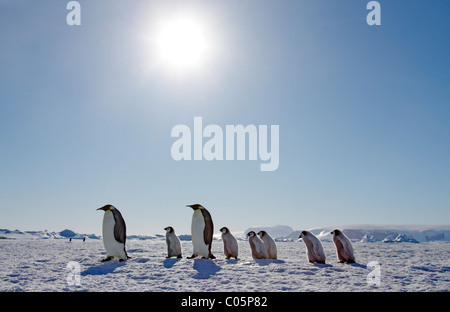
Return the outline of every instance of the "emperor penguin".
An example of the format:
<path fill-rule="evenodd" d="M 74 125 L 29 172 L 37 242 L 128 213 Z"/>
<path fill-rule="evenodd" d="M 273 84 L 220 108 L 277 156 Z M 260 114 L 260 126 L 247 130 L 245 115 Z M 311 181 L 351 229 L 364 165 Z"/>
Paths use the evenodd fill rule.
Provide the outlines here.
<path fill-rule="evenodd" d="M 321 242 L 320 241 L 314 234 L 308 231 L 302 231 L 299 237 L 300 239 L 301 237 L 303 241 L 306 246 L 307 250 L 306 252 L 309 262 L 314 263 L 320 263 L 325 264 L 325 259 L 326 259 Z"/>
<path fill-rule="evenodd" d="M 337 257 L 339 262 L 342 263 L 346 262 L 347 263 L 355 263 L 355 258 L 353 250 L 352 245 L 348 237 L 338 229 L 336 229 L 333 231 L 329 233 L 333 235 L 333 241 L 336 247 Z"/>
<path fill-rule="evenodd" d="M 267 257 L 267 253 L 266 248 L 263 241 L 260 239 L 258 237 L 254 231 L 251 231 L 246 234 L 249 238 L 248 240 L 252 251 L 252 255 L 253 259 L 266 259 Z"/>
<path fill-rule="evenodd" d="M 269 259 L 277 259 L 277 248 L 275 242 L 271 236 L 265 231 L 262 230 L 257 233 L 264 244 L 266 249 L 267 257 Z"/>
<path fill-rule="evenodd" d="M 199 204 L 194 204 L 185 206 L 194 209 L 191 226 L 191 231 L 193 247 L 193 253 L 191 257 L 188 257 L 188 259 L 192 259 L 198 256 L 208 259 L 213 259 L 217 258 L 211 253 L 211 248 L 213 237 L 213 222 L 210 214 L 206 208 Z"/>
<path fill-rule="evenodd" d="M 124 220 L 120 212 L 117 208 L 109 204 L 97 209 L 105 211 L 103 221 L 103 229 L 102 231 L 103 241 L 107 256 L 102 262 L 110 261 L 116 257 L 119 258 L 119 261 L 123 261 L 130 258 L 127 254 L 125 249 L 126 235 L 126 225 Z"/>
<path fill-rule="evenodd" d="M 170 258 L 174 256 L 178 258 L 182 258 L 181 243 L 179 239 L 176 235 L 174 230 L 173 227 L 169 226 L 163 229 L 166 230 L 166 241 L 167 245 L 168 255 L 166 258 Z"/>
<path fill-rule="evenodd" d="M 222 234 L 221 236 L 223 241 L 224 247 L 224 253 L 226 257 L 226 259 L 231 259 L 229 258 L 234 257 L 236 260 L 238 256 L 238 246 L 236 238 L 232 235 L 227 227 L 223 227 L 219 230 Z"/>

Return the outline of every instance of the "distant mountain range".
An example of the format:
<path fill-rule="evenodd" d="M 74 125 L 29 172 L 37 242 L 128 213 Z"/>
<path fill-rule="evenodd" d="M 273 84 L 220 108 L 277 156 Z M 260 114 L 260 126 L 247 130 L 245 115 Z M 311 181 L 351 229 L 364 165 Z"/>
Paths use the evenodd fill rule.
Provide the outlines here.
<path fill-rule="evenodd" d="M 343 226 L 337 226 L 306 229 L 316 235 L 323 241 L 332 241 L 331 231 L 337 228 L 344 232 L 352 241 L 371 242 L 419 242 L 442 241 L 450 241 L 450 225 L 347 225 Z M 94 234 L 80 234 L 68 229 L 63 230 L 59 232 L 50 232 L 46 230 L 40 231 L 25 231 L 4 229 L 0 229 L 0 239 L 84 239 L 101 239 L 101 236 Z M 272 226 L 257 226 L 251 227 L 242 232 L 233 232 L 237 239 L 242 241 L 247 239 L 246 234 L 250 231 L 258 232 L 264 230 L 277 241 L 296 241 L 302 230 L 294 230 L 290 227 L 286 225 L 276 225 Z M 141 235 L 128 235 L 126 239 L 137 239 L 141 240 L 156 239 L 162 239 L 166 238 L 163 234 L 148 235 L 143 234 Z M 178 235 L 180 240 L 191 241 L 191 235 Z M 214 239 L 220 239 L 221 234 L 219 233 L 214 235 Z"/>
<path fill-rule="evenodd" d="M 17 230 L 0 229 L 0 239 L 71 239 L 69 238 L 76 239 L 81 239 L 85 238 L 90 239 L 100 239 L 100 237 L 94 234 L 80 234 L 68 229 L 58 232 L 50 232 L 46 230 L 38 231 L 25 231 Z"/>
<path fill-rule="evenodd" d="M 50 232 L 46 230 L 38 231 L 24 231 L 18 230 L 0 229 L 0 239 L 72 239 L 76 240 L 78 239 L 82 240 L 83 238 L 90 239 L 101 239 L 101 236 L 94 234 L 80 234 L 68 229 L 63 230 L 59 232 Z M 151 235 L 142 234 L 138 235 L 127 235 L 127 239 L 136 239 L 140 240 L 157 239 L 164 239 L 166 235 L 157 234 Z M 178 235 L 181 240 L 191 240 L 191 235 Z"/>

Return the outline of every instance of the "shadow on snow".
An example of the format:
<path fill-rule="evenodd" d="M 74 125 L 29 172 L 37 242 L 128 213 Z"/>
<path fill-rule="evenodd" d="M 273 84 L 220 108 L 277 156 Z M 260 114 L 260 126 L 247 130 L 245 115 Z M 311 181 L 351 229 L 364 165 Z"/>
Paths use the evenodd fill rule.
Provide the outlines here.
<path fill-rule="evenodd" d="M 194 262 L 193 267 L 197 272 L 193 277 L 193 278 L 200 279 L 207 279 L 214 275 L 219 271 L 222 269 L 211 260 L 207 259 L 194 259 Z"/>
<path fill-rule="evenodd" d="M 177 262 L 181 260 L 181 258 L 166 258 L 163 262 L 163 266 L 166 268 L 170 268 L 174 266 Z"/>
<path fill-rule="evenodd" d="M 115 260 L 111 260 L 111 261 L 99 264 L 100 265 L 93 266 L 88 268 L 80 273 L 81 276 L 92 275 L 105 275 L 114 272 L 114 270 L 125 265 L 126 265 L 126 261 L 120 262 Z"/>

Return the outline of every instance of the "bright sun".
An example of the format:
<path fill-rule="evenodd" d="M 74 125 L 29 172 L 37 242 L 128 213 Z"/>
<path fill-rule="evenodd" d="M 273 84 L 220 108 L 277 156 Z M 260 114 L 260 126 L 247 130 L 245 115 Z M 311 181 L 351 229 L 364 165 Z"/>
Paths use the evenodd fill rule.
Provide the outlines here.
<path fill-rule="evenodd" d="M 159 35 L 157 41 L 161 58 L 163 61 L 172 66 L 183 67 L 191 66 L 199 63 L 205 55 L 207 49 L 207 45 L 204 31 L 200 25 L 195 20 L 185 19 L 178 19 L 171 22 L 167 23 L 162 27 Z"/>

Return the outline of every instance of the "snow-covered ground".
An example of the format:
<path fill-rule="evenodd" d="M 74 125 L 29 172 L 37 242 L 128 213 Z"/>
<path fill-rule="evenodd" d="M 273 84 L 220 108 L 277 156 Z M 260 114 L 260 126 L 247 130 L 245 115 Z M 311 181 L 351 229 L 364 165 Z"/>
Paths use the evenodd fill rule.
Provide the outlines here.
<path fill-rule="evenodd" d="M 336 261 L 335 248 L 332 242 L 324 241 L 323 245 L 328 264 L 317 265 L 306 262 L 305 245 L 301 242 L 277 242 L 279 260 L 252 260 L 248 241 L 239 241 L 239 260 L 225 260 L 222 242 L 217 240 L 213 241 L 213 252 L 218 259 L 213 260 L 197 259 L 191 260 L 184 258 L 192 254 L 192 245 L 190 241 L 182 241 L 183 259 L 166 259 L 166 243 L 162 237 L 148 240 L 132 239 L 127 240 L 127 250 L 132 259 L 125 262 L 112 261 L 105 263 L 99 262 L 105 255 L 102 240 L 94 239 L 68 241 L 68 239 L 0 239 L 0 291 L 158 291 L 295 291 L 450 291 L 450 242 L 405 243 L 387 244 L 381 242 L 369 243 L 353 242 L 357 264 L 341 264 Z M 375 275 L 379 273 L 380 281 L 379 286 L 367 282 L 368 274 Z M 374 261 L 379 263 L 379 271 L 373 267 L 368 268 L 367 264 Z"/>

